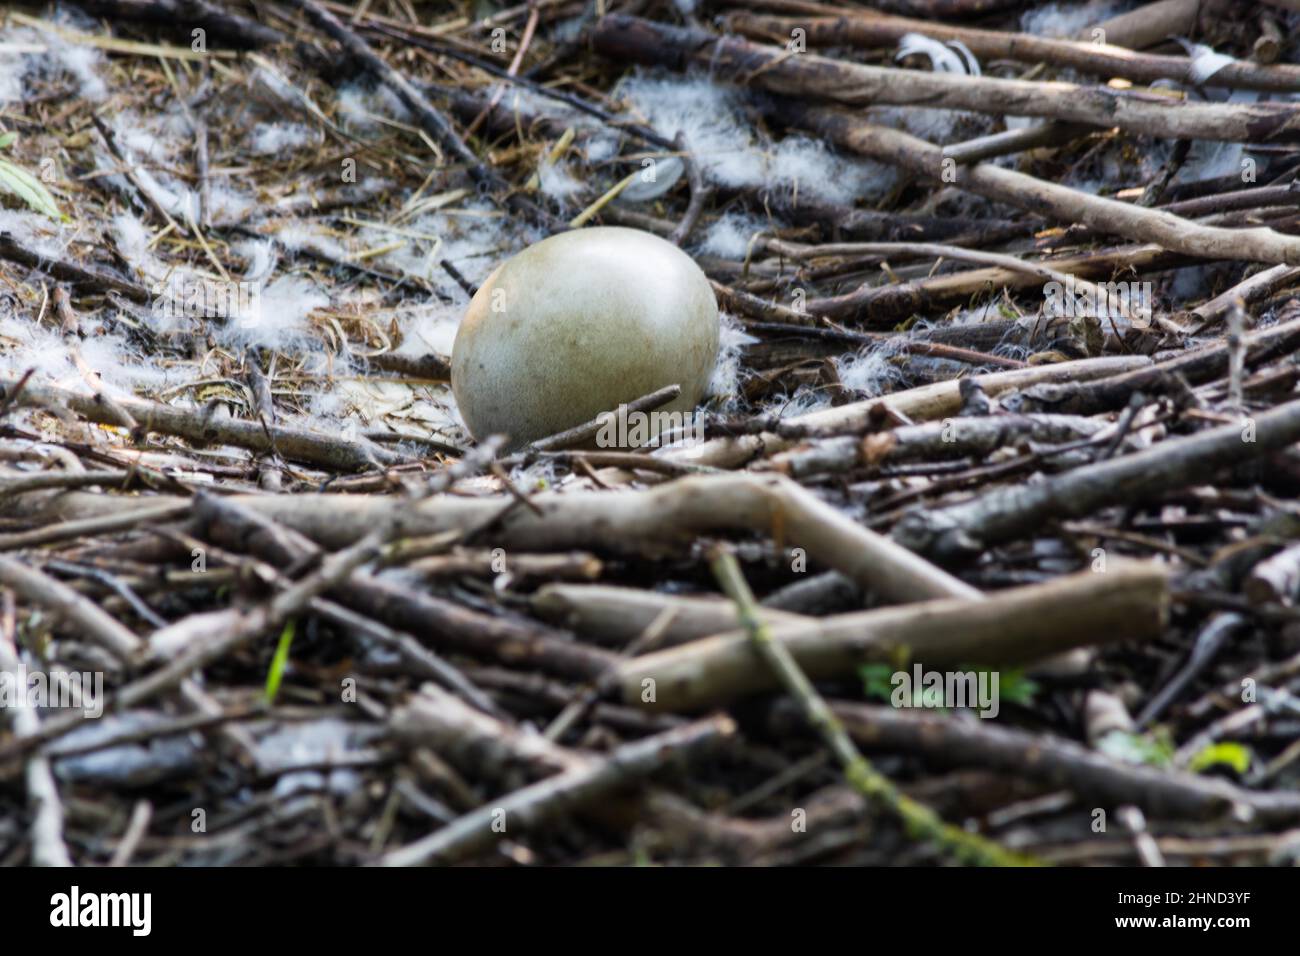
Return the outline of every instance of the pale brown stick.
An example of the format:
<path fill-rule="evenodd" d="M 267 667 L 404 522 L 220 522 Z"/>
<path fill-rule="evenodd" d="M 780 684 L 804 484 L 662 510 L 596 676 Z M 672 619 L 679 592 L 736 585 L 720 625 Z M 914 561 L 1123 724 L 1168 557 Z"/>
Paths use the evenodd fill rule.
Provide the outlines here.
<path fill-rule="evenodd" d="M 669 758 L 683 756 L 735 734 L 735 723 L 723 714 L 620 746 L 603 758 L 594 759 L 522 789 L 467 814 L 418 841 L 385 854 L 379 861 L 384 866 L 411 866 L 429 863 L 449 863 L 490 846 L 502 833 L 494 824 L 504 822 L 505 835 L 527 832 L 565 812 L 589 804 L 616 789 L 663 769 Z"/>
<path fill-rule="evenodd" d="M 1039 82 L 869 66 L 763 45 L 694 29 L 680 28 L 623 15 L 608 15 L 596 23 L 592 44 L 603 56 L 624 62 L 667 64 L 681 70 L 693 65 L 727 75 L 743 85 L 750 84 L 773 93 L 825 100 L 849 106 L 900 105 L 931 109 L 961 109 L 1001 115 L 1032 116 L 1111 128 L 1115 126 L 1137 133 L 1177 139 L 1200 139 L 1243 142 L 1293 142 L 1300 139 L 1300 109 L 1291 104 L 1267 103 L 1232 105 L 1196 103 L 1156 95 L 1115 91 L 1107 87 Z"/>
<path fill-rule="evenodd" d="M 931 669 L 967 665 L 1017 665 L 1036 661 L 1070 649 L 1115 641 L 1148 639 L 1162 634 L 1169 601 L 1165 570 L 1153 563 L 1113 563 L 1105 573 L 1084 572 L 1037 585 L 1000 592 L 977 601 L 953 599 L 832 616 L 800 625 L 773 624 L 772 631 L 812 680 L 848 676 L 867 661 L 892 661 L 904 650 L 907 659 Z M 745 633 L 730 632 L 632 659 L 618 668 L 621 699 L 630 705 L 688 712 L 713 706 L 777 686 L 774 676 L 753 653 Z"/>

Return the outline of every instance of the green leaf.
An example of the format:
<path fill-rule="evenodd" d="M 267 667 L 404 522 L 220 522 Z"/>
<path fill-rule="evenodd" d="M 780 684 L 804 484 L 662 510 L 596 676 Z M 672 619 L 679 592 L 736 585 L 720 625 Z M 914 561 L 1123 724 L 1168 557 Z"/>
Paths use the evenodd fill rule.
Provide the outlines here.
<path fill-rule="evenodd" d="M 1231 742 L 1221 742 L 1208 745 L 1194 756 L 1189 764 L 1189 769 L 1195 772 L 1201 772 L 1218 765 L 1228 766 L 1238 774 L 1244 774 L 1249 767 L 1253 756 L 1251 750 L 1242 744 Z"/>
<path fill-rule="evenodd" d="M 1166 734 L 1158 730 L 1146 735 L 1116 729 L 1111 731 L 1101 738 L 1097 745 L 1098 750 L 1114 759 L 1133 764 L 1142 764 L 1160 767 L 1167 766 L 1171 763 L 1174 750 L 1173 745 Z"/>
<path fill-rule="evenodd" d="M 999 695 L 1002 700 L 1023 706 L 1030 706 L 1035 696 L 1039 690 L 1039 686 L 1031 679 L 1026 677 L 1023 669 L 1011 669 L 999 671 Z"/>
<path fill-rule="evenodd" d="M 893 687 L 891 678 L 895 670 L 892 665 L 884 663 L 870 663 L 862 665 L 859 669 L 859 674 L 863 681 L 864 695 L 870 699 L 891 700 Z"/>
<path fill-rule="evenodd" d="M 17 138 L 17 133 L 13 131 L 0 134 L 0 149 L 7 148 L 15 142 Z"/>
<path fill-rule="evenodd" d="M 67 219 L 59 209 L 54 198 L 41 182 L 29 173 L 8 160 L 0 159 L 0 189 L 14 194 L 24 201 L 31 208 L 56 220 Z"/>
<path fill-rule="evenodd" d="M 273 703 L 278 693 L 289 658 L 289 653 L 295 630 L 295 620 L 290 619 L 284 627 L 270 665 L 265 686 L 265 696 L 268 703 Z"/>

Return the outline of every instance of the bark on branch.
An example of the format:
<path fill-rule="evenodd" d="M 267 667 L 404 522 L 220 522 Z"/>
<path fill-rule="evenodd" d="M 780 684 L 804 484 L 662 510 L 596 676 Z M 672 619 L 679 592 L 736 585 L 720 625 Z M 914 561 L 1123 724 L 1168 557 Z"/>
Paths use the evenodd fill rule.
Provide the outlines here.
<path fill-rule="evenodd" d="M 1074 648 L 1116 641 L 1150 639 L 1163 632 L 1168 601 L 1165 571 L 1155 563 L 1113 563 L 1104 573 L 1084 572 L 1043 584 L 1001 592 L 978 601 L 951 599 L 833 616 L 798 625 L 772 623 L 773 636 L 784 643 L 804 672 L 813 679 L 851 676 L 863 662 L 905 660 L 931 669 L 972 665 L 1002 666 L 1028 663 Z M 775 677 L 753 651 L 747 634 L 737 630 L 632 659 L 618 667 L 620 698 L 630 705 L 679 711 L 703 709 L 777 686 Z M 653 701 L 646 695 L 647 681 L 653 681 Z"/>
<path fill-rule="evenodd" d="M 1294 142 L 1300 140 L 1300 106 L 1278 103 L 1239 105 L 1192 103 L 1157 94 L 1114 90 L 1106 87 L 967 76 L 847 63 L 807 53 L 793 55 L 787 50 L 688 28 L 680 28 L 623 15 L 608 15 L 597 22 L 592 39 L 597 52 L 617 61 L 668 65 L 680 70 L 696 65 L 774 93 L 817 98 L 845 105 L 907 105 L 930 109 L 963 109 L 999 115 L 1031 116 L 1110 127 L 1116 126 L 1137 133 L 1177 139 L 1199 139 L 1244 142 Z"/>

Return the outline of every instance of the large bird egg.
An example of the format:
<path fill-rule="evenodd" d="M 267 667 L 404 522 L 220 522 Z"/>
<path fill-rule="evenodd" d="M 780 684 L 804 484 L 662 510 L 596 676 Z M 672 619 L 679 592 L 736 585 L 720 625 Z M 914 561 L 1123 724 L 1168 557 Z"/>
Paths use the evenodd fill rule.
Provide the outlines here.
<path fill-rule="evenodd" d="M 462 417 L 476 439 L 506 433 L 512 449 L 575 426 L 668 385 L 681 385 L 681 396 L 659 411 L 690 413 L 703 396 L 717 359 L 720 329 L 717 306 L 710 283 L 695 262 L 676 246 L 650 233 L 626 228 L 599 226 L 557 234 L 528 247 L 499 266 L 478 289 L 459 328 L 453 348 L 450 379 Z"/>

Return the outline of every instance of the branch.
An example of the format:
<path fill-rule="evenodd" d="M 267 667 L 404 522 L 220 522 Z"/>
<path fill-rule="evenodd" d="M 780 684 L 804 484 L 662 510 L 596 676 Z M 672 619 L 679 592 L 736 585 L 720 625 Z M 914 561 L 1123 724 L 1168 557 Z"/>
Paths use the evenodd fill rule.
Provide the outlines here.
<path fill-rule="evenodd" d="M 806 53 L 791 55 L 787 50 L 694 29 L 674 27 L 624 15 L 607 15 L 596 24 L 592 42 L 597 52 L 616 61 L 668 65 L 681 70 L 697 66 L 774 93 L 817 98 L 849 106 L 892 104 L 931 109 L 959 109 L 1002 115 L 1033 116 L 1110 128 L 1116 126 L 1136 133 L 1175 139 L 1199 139 L 1242 142 L 1300 142 L 1300 109 L 1292 104 L 1262 102 L 1248 105 L 1193 103 L 1155 94 L 1117 91 L 1106 87 L 1028 81 L 889 68 L 850 63 Z"/>
<path fill-rule="evenodd" d="M 603 758 L 592 760 L 524 788 L 461 817 L 422 839 L 386 854 L 378 861 L 384 866 L 412 866 L 430 863 L 450 863 L 491 846 L 500 836 L 494 825 L 501 821 L 505 833 L 528 832 L 576 808 L 590 805 L 615 791 L 663 769 L 671 759 L 689 759 L 694 753 L 734 735 L 735 723 L 727 716 L 715 716 L 618 747 Z"/>
<path fill-rule="evenodd" d="M 1035 484 L 1003 487 L 964 503 L 940 509 L 910 511 L 894 528 L 894 538 L 909 548 L 944 562 L 967 558 L 994 545 L 1038 532 L 1050 523 L 1083 516 L 1104 507 L 1138 502 L 1157 494 L 1206 481 L 1224 469 L 1260 459 L 1300 440 L 1300 401 L 1294 401 L 1254 417 L 1189 436 L 1170 439 L 1136 453 L 1075 469 Z"/>
<path fill-rule="evenodd" d="M 1149 640 L 1163 633 L 1169 600 L 1165 571 L 1154 563 L 1114 562 L 1107 572 L 1083 572 L 1041 584 L 999 592 L 977 600 L 948 599 L 826 617 L 798 625 L 775 625 L 772 630 L 811 680 L 851 677 L 864 662 L 897 660 L 899 653 L 930 668 L 977 665 L 1000 666 L 1033 662 L 1078 647 L 1128 640 Z M 628 704 L 672 711 L 700 710 L 773 688 L 777 682 L 754 654 L 744 633 L 730 632 L 629 660 L 620 666 L 618 681 L 622 700 Z M 653 680 L 657 696 L 652 704 L 643 700 L 644 682 Z"/>
<path fill-rule="evenodd" d="M 804 715 L 842 766 L 847 782 L 865 799 L 882 805 L 904 823 L 910 835 L 915 835 L 978 865 L 1008 866 L 1026 863 L 992 842 L 946 823 L 928 807 L 902 794 L 891 780 L 878 771 L 862 756 L 840 722 L 817 692 L 785 644 L 774 637 L 769 624 L 760 619 L 760 611 L 733 555 L 719 549 L 711 561 L 713 571 L 721 586 L 734 603 L 750 644 L 765 664 L 799 705 Z"/>

